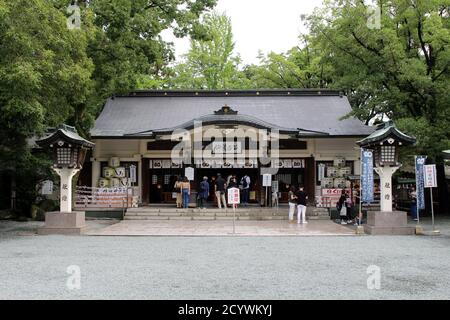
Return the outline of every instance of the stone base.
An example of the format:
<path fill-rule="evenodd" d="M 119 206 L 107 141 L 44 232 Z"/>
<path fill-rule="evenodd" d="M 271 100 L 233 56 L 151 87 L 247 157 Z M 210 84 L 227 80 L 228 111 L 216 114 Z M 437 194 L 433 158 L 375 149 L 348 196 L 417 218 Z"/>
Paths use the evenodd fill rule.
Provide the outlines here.
<path fill-rule="evenodd" d="M 356 227 L 355 234 L 365 234 L 364 227 L 360 225 Z"/>
<path fill-rule="evenodd" d="M 47 212 L 45 216 L 45 226 L 41 228 L 38 228 L 38 234 L 43 235 L 55 234 L 74 235 L 78 235 L 82 234 L 86 227 L 85 222 L 85 212 L 80 212 Z"/>
<path fill-rule="evenodd" d="M 424 233 L 423 227 L 420 225 L 416 225 L 415 228 L 415 234 L 418 235 L 423 235 Z"/>
<path fill-rule="evenodd" d="M 364 231 L 369 234 L 376 235 L 415 235 L 415 228 L 407 226 L 407 216 L 406 212 L 400 211 L 387 212 L 379 211 L 372 212 L 368 212 L 367 223 L 364 227 Z"/>

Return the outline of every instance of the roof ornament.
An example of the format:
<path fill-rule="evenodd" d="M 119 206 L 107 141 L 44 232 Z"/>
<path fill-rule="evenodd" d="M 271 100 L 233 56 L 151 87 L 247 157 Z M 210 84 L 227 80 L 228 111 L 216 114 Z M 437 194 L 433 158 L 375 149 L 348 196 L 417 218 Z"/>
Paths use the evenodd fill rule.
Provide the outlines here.
<path fill-rule="evenodd" d="M 216 111 L 214 111 L 214 114 L 219 115 L 235 115 L 239 112 L 234 110 L 231 107 L 226 104 L 222 107 L 222 108 Z"/>

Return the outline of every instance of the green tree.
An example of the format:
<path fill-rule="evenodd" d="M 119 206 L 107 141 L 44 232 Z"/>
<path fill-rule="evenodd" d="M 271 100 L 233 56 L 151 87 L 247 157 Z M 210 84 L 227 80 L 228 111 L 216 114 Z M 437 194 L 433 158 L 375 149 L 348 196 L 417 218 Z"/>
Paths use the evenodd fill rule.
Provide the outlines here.
<path fill-rule="evenodd" d="M 23 200 L 19 210 L 27 211 L 34 196 L 36 182 L 49 173 L 41 168 L 48 168 L 48 156 L 31 153 L 29 142 L 31 138 L 42 135 L 45 129 L 63 122 L 74 125 L 82 135 L 88 137 L 89 130 L 105 101 L 110 95 L 149 85 L 159 85 L 168 63 L 173 59 L 173 48 L 160 37 L 161 31 L 173 27 L 175 35 L 181 37 L 190 34 L 194 39 L 206 36 L 198 18 L 202 12 L 214 6 L 216 0 L 79 0 L 77 4 L 81 10 L 81 28 L 68 28 L 67 19 L 74 14 L 68 11 L 70 0 L 0 0 L 0 168 L 13 176 L 13 184 L 18 186 L 17 198 Z"/>
<path fill-rule="evenodd" d="M 18 0 L 10 1 L 0 0 L 0 164 L 0 168 L 9 172 L 13 177 L 13 181 L 18 187 L 18 199 L 23 201 L 18 203 L 19 209 L 26 210 L 29 204 L 30 197 L 35 191 L 35 186 L 29 186 L 49 172 L 42 168 L 46 157 L 37 157 L 32 154 L 29 145 L 29 138 L 43 134 L 45 128 L 63 122 L 74 113 L 73 106 L 85 102 L 91 93 L 91 74 L 94 66 L 85 51 L 87 44 L 86 34 L 82 31 L 69 32 L 66 26 L 66 17 L 45 0 Z"/>
<path fill-rule="evenodd" d="M 215 0 L 99 0 L 77 1 L 81 9 L 81 28 L 89 35 L 86 53 L 95 66 L 92 74 L 93 86 L 93 93 L 86 102 L 76 106 L 76 112 L 70 122 L 75 125 L 80 132 L 86 136 L 96 117 L 100 112 L 105 100 L 113 94 L 126 92 L 137 89 L 162 87 L 168 71 L 167 66 L 174 58 L 172 44 L 165 42 L 161 36 L 161 32 L 166 29 L 171 28 L 177 37 L 183 37 L 189 35 L 194 39 L 200 39 L 205 37 L 205 31 L 199 20 L 201 14 L 215 5 Z M 55 4 L 61 11 L 66 12 L 67 8 L 67 0 L 53 0 Z"/>
<path fill-rule="evenodd" d="M 347 91 L 354 109 L 353 114 L 366 121 L 378 115 L 385 115 L 394 120 L 400 127 L 418 138 L 417 152 L 428 154 L 432 159 L 440 161 L 440 151 L 450 147 L 449 76 L 450 58 L 449 41 L 450 37 L 449 0 L 410 1 L 398 0 L 380 0 L 375 2 L 380 14 L 379 24 L 371 20 L 376 12 L 361 1 L 347 0 L 345 1 L 325 1 L 325 7 L 315 12 L 309 19 L 310 30 L 315 46 L 321 50 L 322 61 L 333 68 L 333 86 L 343 88 Z"/>
<path fill-rule="evenodd" d="M 301 42 L 298 46 L 291 49 L 285 54 L 279 54 L 272 52 L 266 56 L 259 54 L 260 65 L 256 65 L 248 66 L 245 71 L 247 75 L 251 80 L 254 87 L 259 88 L 325 88 L 330 86 L 332 82 L 330 66 L 323 62 L 319 51 L 311 45 L 309 36 L 303 34 L 300 38 Z"/>
<path fill-rule="evenodd" d="M 174 71 L 173 79 L 169 82 L 171 87 L 178 88 L 220 89 L 230 88 L 243 88 L 248 86 L 248 81 L 243 72 L 239 70 L 241 60 L 239 56 L 234 53 L 234 46 L 231 19 L 224 14 L 213 13 L 205 15 L 203 21 L 208 36 L 204 39 L 191 39 L 191 46 L 190 50 L 185 56 L 183 62 L 175 66 Z"/>

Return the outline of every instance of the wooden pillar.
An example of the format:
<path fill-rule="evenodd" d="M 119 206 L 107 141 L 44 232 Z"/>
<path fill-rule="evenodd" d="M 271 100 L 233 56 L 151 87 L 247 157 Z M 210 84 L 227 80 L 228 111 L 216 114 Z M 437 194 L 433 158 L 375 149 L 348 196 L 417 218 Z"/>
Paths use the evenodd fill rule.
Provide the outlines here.
<path fill-rule="evenodd" d="M 314 157 L 310 157 L 305 159 L 305 190 L 307 193 L 309 197 L 309 201 L 308 201 L 310 204 L 314 203 L 315 197 L 315 182 L 316 178 L 315 175 L 316 171 L 315 166 L 315 161 Z"/>
<path fill-rule="evenodd" d="M 145 206 L 149 204 L 149 196 L 150 184 L 149 159 L 147 158 L 143 158 L 141 163 L 142 163 L 141 169 L 142 183 L 141 187 L 142 193 L 142 202 Z"/>

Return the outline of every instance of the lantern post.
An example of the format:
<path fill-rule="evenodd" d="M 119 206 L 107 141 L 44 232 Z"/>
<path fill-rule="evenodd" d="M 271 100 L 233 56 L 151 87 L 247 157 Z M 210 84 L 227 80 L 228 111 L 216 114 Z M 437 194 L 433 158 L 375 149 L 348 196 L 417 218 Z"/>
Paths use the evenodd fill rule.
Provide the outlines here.
<path fill-rule="evenodd" d="M 80 171 L 87 151 L 95 146 L 93 143 L 79 136 L 75 128 L 64 124 L 60 125 L 47 136 L 35 142 L 42 148 L 46 148 L 51 150 L 53 154 L 53 164 L 52 168 L 60 177 L 60 212 L 47 212 L 45 216 L 45 226 L 38 229 L 38 234 L 81 234 L 85 226 L 85 213 L 80 211 L 72 212 L 72 179 L 74 175 Z"/>
<path fill-rule="evenodd" d="M 380 176 L 380 211 L 368 211 L 367 223 L 364 228 L 365 232 L 371 234 L 414 234 L 415 229 L 407 226 L 407 213 L 402 211 L 393 211 L 392 200 L 393 196 L 392 175 L 402 166 L 398 160 L 400 147 L 414 144 L 416 139 L 405 134 L 398 130 L 392 121 L 388 121 L 378 126 L 376 131 L 364 139 L 357 142 L 359 146 L 365 149 L 372 149 L 374 156 L 374 171 Z"/>

